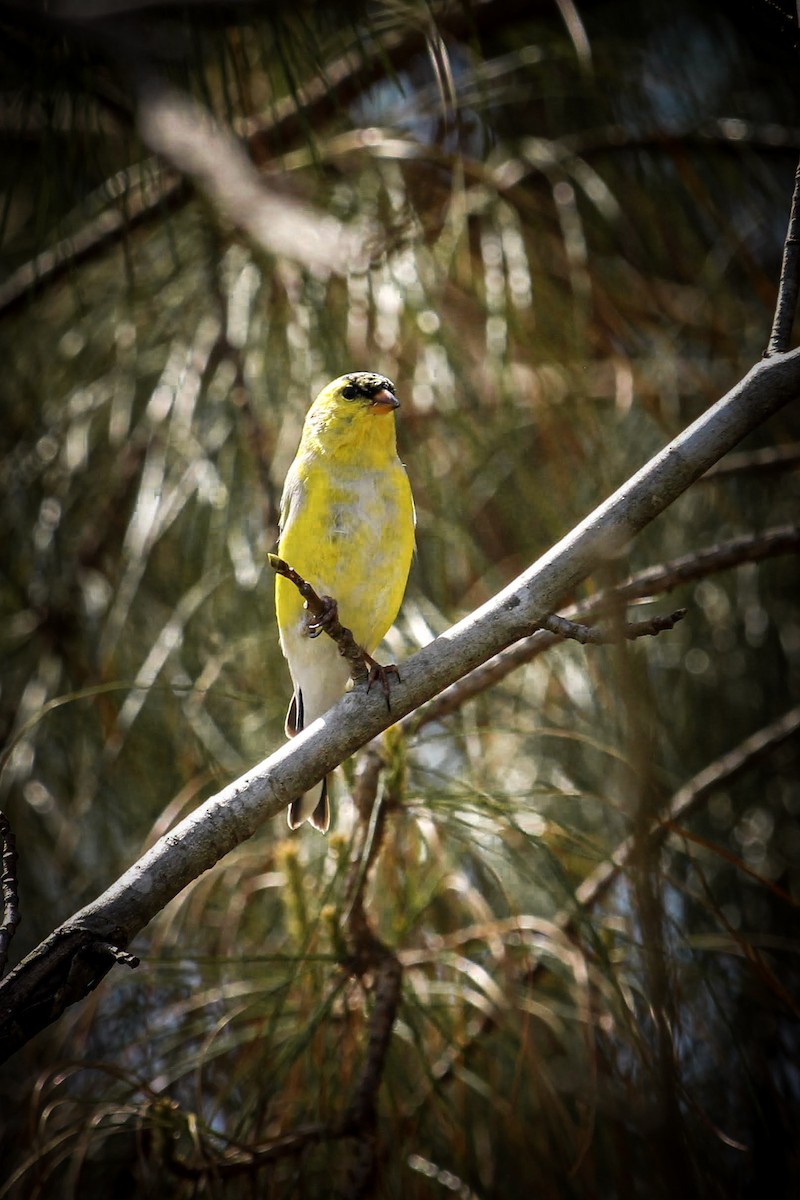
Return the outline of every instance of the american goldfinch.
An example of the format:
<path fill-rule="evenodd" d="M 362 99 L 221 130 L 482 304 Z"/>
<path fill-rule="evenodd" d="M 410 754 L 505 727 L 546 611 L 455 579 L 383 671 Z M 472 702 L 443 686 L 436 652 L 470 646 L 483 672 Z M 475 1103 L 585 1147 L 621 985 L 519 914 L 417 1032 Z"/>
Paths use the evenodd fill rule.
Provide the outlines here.
<path fill-rule="evenodd" d="M 322 390 L 307 413 L 297 454 L 286 478 L 281 502 L 279 555 L 312 585 L 318 594 L 335 598 L 340 622 L 351 630 L 357 643 L 371 656 L 397 616 L 405 588 L 414 546 L 415 513 L 407 473 L 397 457 L 394 414 L 399 405 L 393 382 L 378 374 L 357 371 L 337 378 Z M 310 634 L 307 615 L 300 593 L 284 576 L 276 575 L 276 611 L 281 649 L 287 659 L 294 689 L 284 728 L 291 738 L 327 710 L 346 691 L 350 670 L 332 638 Z M 291 803 L 288 814 L 291 829 L 307 820 L 323 833 L 331 823 L 327 779 Z"/>

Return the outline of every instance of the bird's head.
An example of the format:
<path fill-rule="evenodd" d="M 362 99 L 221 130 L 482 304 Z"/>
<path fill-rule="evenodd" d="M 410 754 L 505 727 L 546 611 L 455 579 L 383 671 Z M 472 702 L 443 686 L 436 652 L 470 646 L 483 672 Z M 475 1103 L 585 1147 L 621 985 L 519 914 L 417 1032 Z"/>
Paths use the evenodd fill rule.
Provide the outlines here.
<path fill-rule="evenodd" d="M 392 415 L 399 406 L 394 385 L 387 377 L 371 372 L 350 372 L 329 383 L 319 394 L 307 414 L 303 436 L 306 449 L 313 445 L 322 453 L 336 452 L 339 456 L 349 453 L 363 461 L 369 458 L 382 459 L 395 453 L 395 425 Z"/>
<path fill-rule="evenodd" d="M 395 394 L 395 386 L 387 377 L 371 372 L 352 372 L 341 376 L 327 385 L 317 397 L 314 406 L 335 411 L 343 416 L 353 416 L 357 414 L 386 415 L 398 408 L 400 403 Z"/>

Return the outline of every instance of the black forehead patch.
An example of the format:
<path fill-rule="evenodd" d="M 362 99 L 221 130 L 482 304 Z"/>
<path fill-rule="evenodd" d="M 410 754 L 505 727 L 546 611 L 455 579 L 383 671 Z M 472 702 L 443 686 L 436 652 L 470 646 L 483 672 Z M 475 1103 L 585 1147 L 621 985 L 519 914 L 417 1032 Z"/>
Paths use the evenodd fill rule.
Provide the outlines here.
<path fill-rule="evenodd" d="M 357 389 L 360 394 L 370 398 L 380 391 L 385 389 L 395 395 L 395 384 L 386 377 L 370 372 L 353 372 L 345 376 L 348 382 Z"/>

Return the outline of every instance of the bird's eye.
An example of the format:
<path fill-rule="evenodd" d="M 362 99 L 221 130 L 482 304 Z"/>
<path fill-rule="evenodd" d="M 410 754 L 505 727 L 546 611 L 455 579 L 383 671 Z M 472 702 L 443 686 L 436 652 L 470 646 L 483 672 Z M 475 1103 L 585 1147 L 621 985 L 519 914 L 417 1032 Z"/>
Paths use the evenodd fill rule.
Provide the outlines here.
<path fill-rule="evenodd" d="M 343 387 L 342 396 L 348 400 L 356 398 L 358 394 L 358 390 L 355 386 L 350 385 Z"/>

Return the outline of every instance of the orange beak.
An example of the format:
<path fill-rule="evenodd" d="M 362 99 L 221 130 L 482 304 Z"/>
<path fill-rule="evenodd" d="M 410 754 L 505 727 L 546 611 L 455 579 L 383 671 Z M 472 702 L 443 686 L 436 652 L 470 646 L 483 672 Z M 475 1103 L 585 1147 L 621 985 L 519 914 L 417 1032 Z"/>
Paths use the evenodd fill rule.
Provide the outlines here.
<path fill-rule="evenodd" d="M 371 410 L 376 414 L 386 414 L 393 411 L 399 407 L 400 403 L 396 396 L 387 389 L 383 388 L 373 394 L 370 403 Z"/>

